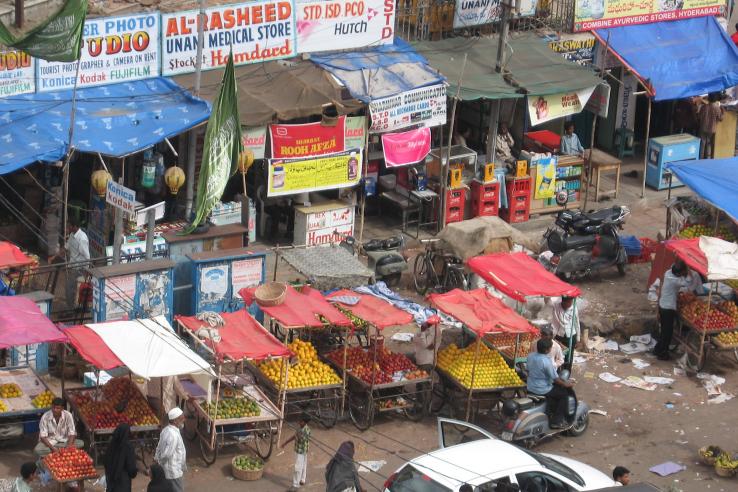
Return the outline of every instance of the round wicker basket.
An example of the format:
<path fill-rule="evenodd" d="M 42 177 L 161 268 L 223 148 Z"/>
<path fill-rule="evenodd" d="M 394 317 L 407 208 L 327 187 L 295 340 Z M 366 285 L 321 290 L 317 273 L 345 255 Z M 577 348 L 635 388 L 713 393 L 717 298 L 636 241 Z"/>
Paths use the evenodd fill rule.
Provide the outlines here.
<path fill-rule="evenodd" d="M 256 470 L 241 470 L 236 468 L 234 464 L 237 458 L 241 456 L 236 456 L 232 460 L 231 469 L 233 477 L 239 480 L 248 481 L 255 481 L 261 479 L 263 474 L 263 464 L 260 469 Z"/>
<path fill-rule="evenodd" d="M 719 465 L 715 465 L 715 470 L 717 474 L 718 475 L 726 478 L 734 476 L 736 474 L 736 470 L 732 468 L 729 468 L 723 467 Z"/>
<path fill-rule="evenodd" d="M 268 282 L 262 285 L 261 285 L 255 290 L 254 295 L 256 301 L 259 305 L 264 307 L 275 306 L 282 304 L 286 296 L 286 287 L 284 284 L 277 282 Z"/>
<path fill-rule="evenodd" d="M 710 456 L 705 456 L 704 453 L 708 450 L 709 446 L 703 446 L 698 452 L 700 462 L 706 465 L 710 466 L 714 466 L 716 461 L 717 457 L 716 455 Z"/>

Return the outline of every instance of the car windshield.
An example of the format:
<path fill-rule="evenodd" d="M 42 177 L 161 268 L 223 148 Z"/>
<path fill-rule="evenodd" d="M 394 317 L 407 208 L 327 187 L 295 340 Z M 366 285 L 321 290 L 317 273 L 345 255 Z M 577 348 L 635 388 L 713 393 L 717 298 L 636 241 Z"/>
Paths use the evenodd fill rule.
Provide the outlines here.
<path fill-rule="evenodd" d="M 391 492 L 452 492 L 448 488 L 438 483 L 423 473 L 412 466 L 408 465 L 399 472 L 385 487 Z"/>
<path fill-rule="evenodd" d="M 585 481 L 576 473 L 570 468 L 558 461 L 549 457 L 522 448 L 518 448 L 530 456 L 543 466 L 576 483 L 581 486 L 585 486 Z"/>

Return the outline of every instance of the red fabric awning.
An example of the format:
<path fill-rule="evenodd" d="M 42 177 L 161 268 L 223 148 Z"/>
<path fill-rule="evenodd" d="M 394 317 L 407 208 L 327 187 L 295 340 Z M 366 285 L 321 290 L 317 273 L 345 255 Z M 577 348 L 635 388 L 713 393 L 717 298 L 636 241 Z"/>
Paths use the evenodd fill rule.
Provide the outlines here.
<path fill-rule="evenodd" d="M 379 329 L 383 329 L 392 326 L 402 325 L 411 323 L 415 320 L 411 314 L 397 308 L 391 304 L 384 300 L 371 295 L 367 295 L 344 289 L 334 292 L 327 296 L 327 299 L 333 299 L 337 297 L 355 297 L 359 298 L 359 302 L 354 305 L 343 304 L 335 300 L 333 304 L 339 304 L 359 318 L 371 324 Z"/>
<path fill-rule="evenodd" d="M 66 342 L 66 337 L 47 316 L 43 314 L 38 306 L 31 300 L 23 297 L 11 296 L 0 296 L 0 348 L 50 342 Z"/>
<path fill-rule="evenodd" d="M 266 307 L 260 306 L 261 310 L 276 320 L 286 328 L 322 327 L 323 323 L 319 320 L 318 315 L 323 315 L 333 326 L 348 327 L 352 326 L 351 321 L 333 306 L 317 290 L 304 286 L 300 293 L 288 284 L 284 302 L 277 306 Z M 253 295 L 256 288 L 245 288 L 238 292 L 247 304 L 251 304 L 250 299 L 253 299 Z"/>
<path fill-rule="evenodd" d="M 209 340 L 204 340 L 214 351 L 218 360 L 222 361 L 226 358 L 233 360 L 249 359 L 254 360 L 261 360 L 271 357 L 291 356 L 289 349 L 270 333 L 244 309 L 233 313 L 220 313 L 226 324 L 218 329 L 218 333 L 221 338 L 220 342 L 216 344 Z M 195 333 L 201 328 L 206 328 L 210 326 L 194 317 L 176 316 L 175 319 L 191 332 Z"/>
<path fill-rule="evenodd" d="M 470 291 L 455 289 L 445 294 L 432 294 L 427 297 L 433 306 L 461 322 L 468 328 L 480 335 L 491 333 L 539 333 L 536 329 L 524 318 L 505 305 L 501 300 L 494 296 L 485 289 L 478 289 Z"/>
<path fill-rule="evenodd" d="M 84 359 L 98 369 L 103 370 L 107 370 L 124 366 L 123 362 L 111 351 L 99 335 L 85 325 L 78 325 L 71 327 L 65 328 L 64 332 L 68 337 L 70 343 L 79 353 Z"/>
<path fill-rule="evenodd" d="M 525 302 L 527 297 L 536 296 L 552 297 L 565 296 L 575 297 L 580 295 L 581 291 L 576 287 L 563 281 L 525 253 L 498 253 L 479 256 L 470 259 L 467 263 L 470 269 L 501 292 L 518 301 Z"/>
<path fill-rule="evenodd" d="M 704 276 L 707 276 L 708 267 L 707 258 L 699 246 L 699 238 L 691 239 L 676 239 L 665 241 L 657 246 L 648 283 L 649 287 L 657 278 L 661 279 L 666 270 L 670 268 L 674 262 L 676 258 L 682 259 L 687 265 L 691 269 Z"/>
<path fill-rule="evenodd" d="M 35 261 L 27 256 L 15 244 L 8 242 L 0 241 L 0 269 L 12 268 L 31 264 Z"/>

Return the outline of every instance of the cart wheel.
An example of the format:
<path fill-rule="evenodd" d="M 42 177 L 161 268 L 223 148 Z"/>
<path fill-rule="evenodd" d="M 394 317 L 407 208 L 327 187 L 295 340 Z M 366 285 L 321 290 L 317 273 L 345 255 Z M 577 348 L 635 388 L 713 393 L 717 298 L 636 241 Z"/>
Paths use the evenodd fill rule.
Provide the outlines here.
<path fill-rule="evenodd" d="M 374 407 L 373 400 L 369 392 L 363 392 L 361 393 L 349 393 L 349 413 L 352 421 L 359 430 L 364 431 L 371 427 L 374 417 Z"/>
<path fill-rule="evenodd" d="M 208 420 L 204 419 L 199 419 L 198 425 L 200 433 L 199 446 L 203 460 L 208 467 L 216 461 L 218 453 L 218 449 L 217 434 L 213 449 L 210 448 L 209 443 L 211 436 L 211 429 Z"/>
<path fill-rule="evenodd" d="M 256 451 L 260 458 L 267 460 L 271 456 L 273 448 L 274 440 L 276 435 L 275 431 L 269 423 L 266 428 L 257 429 L 254 434 Z"/>
<path fill-rule="evenodd" d="M 428 401 L 430 398 L 430 385 L 427 383 L 421 383 L 419 390 L 414 394 L 405 396 L 405 398 L 413 402 L 413 406 L 404 409 L 405 416 L 410 420 L 414 422 L 420 421 L 426 416 L 428 408 Z"/>
<path fill-rule="evenodd" d="M 190 441 L 194 441 L 197 436 L 197 432 L 198 420 L 197 413 L 193 403 L 189 401 L 186 401 L 184 410 L 185 418 L 184 426 L 182 432 L 183 436 Z"/>
<path fill-rule="evenodd" d="M 338 404 L 339 396 L 336 390 L 322 390 L 318 395 L 315 407 L 316 418 L 321 425 L 326 429 L 330 429 L 336 424 L 338 417 Z"/>

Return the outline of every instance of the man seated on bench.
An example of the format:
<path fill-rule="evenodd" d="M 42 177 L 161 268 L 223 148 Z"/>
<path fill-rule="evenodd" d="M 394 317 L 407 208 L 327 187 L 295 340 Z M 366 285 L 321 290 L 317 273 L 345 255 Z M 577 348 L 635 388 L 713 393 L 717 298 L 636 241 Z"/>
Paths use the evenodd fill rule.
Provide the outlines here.
<path fill-rule="evenodd" d="M 81 448 L 85 445 L 82 440 L 76 439 L 76 432 L 72 414 L 65 409 L 66 401 L 61 398 L 55 398 L 52 402 L 51 410 L 47 411 L 41 418 L 39 426 L 39 443 L 35 446 L 34 453 L 38 456 L 42 457 L 64 447 L 72 447 Z"/>

